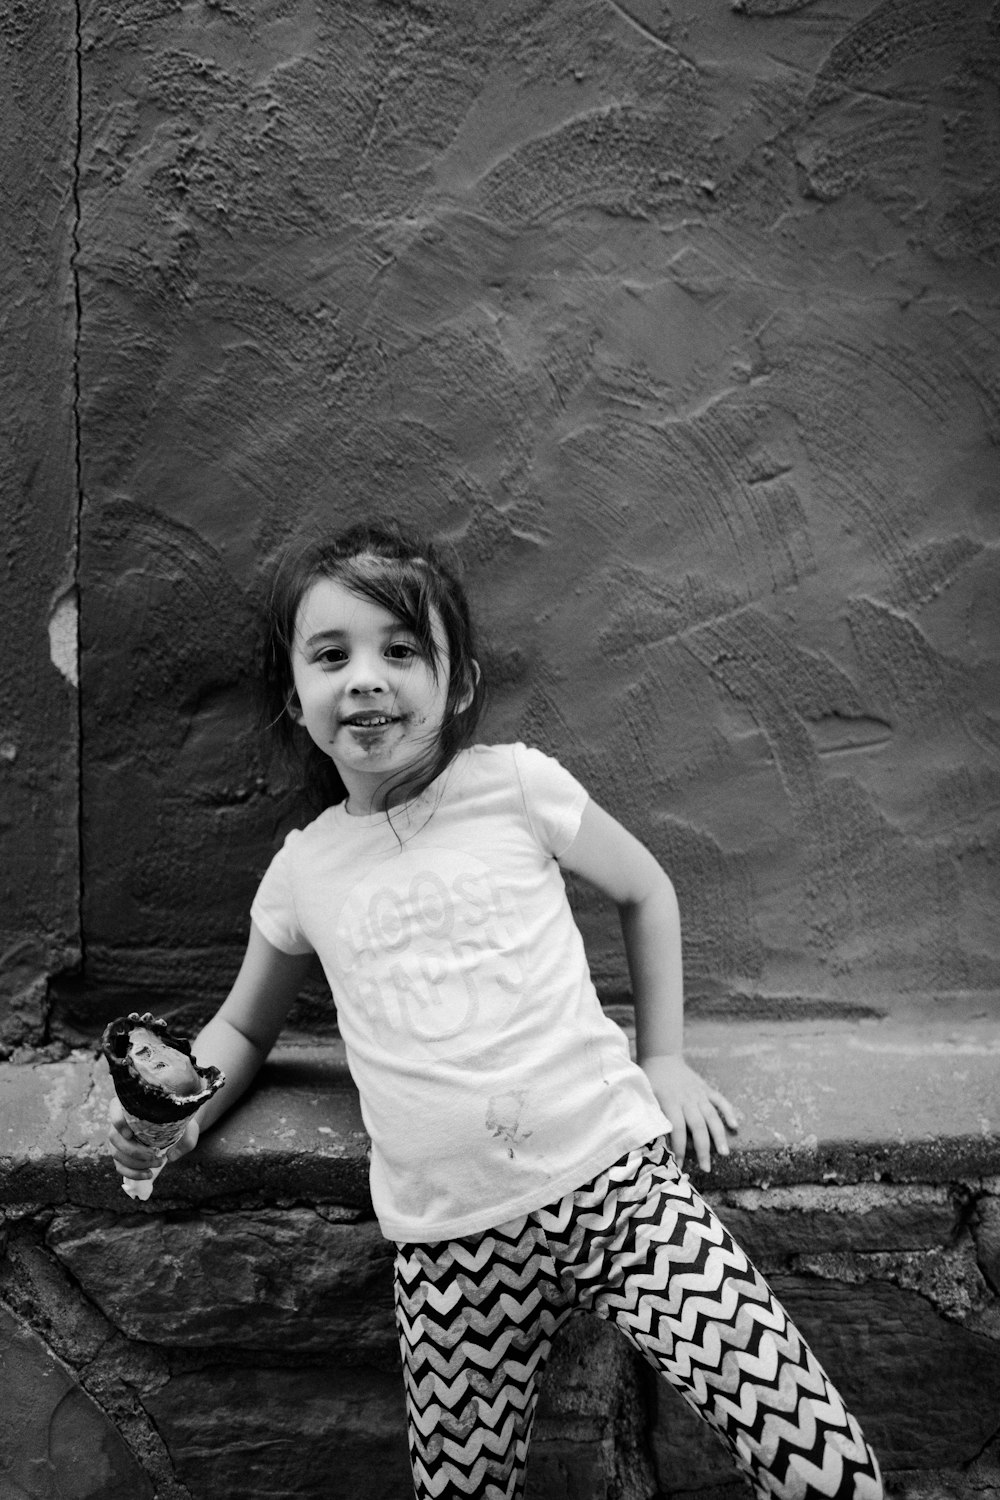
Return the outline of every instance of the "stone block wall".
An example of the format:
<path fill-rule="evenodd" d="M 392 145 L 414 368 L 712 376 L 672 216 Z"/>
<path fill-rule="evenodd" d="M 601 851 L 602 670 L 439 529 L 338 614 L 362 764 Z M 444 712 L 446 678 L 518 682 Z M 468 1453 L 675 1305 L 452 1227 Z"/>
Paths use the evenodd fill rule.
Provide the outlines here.
<path fill-rule="evenodd" d="M 220 1202 L 191 1213 L 166 1199 L 149 1211 L 130 1213 L 76 1206 L 7 1210 L 0 1313 L 5 1398 L 0 1493 L 40 1500 L 72 1494 L 78 1500 L 283 1500 L 305 1495 L 356 1500 L 402 1500 L 409 1490 L 391 1299 L 389 1251 L 370 1218 L 336 1205 L 269 1207 Z M 711 1197 L 773 1284 L 864 1425 L 890 1477 L 890 1493 L 912 1500 L 978 1500 L 1000 1493 L 1000 1179 L 968 1184 L 731 1190 Z M 724 1453 L 670 1390 L 654 1379 L 620 1337 L 593 1319 L 576 1318 L 559 1338 L 547 1379 L 534 1448 L 531 1494 L 539 1500 L 631 1500 L 733 1497 L 745 1492 Z"/>
<path fill-rule="evenodd" d="M 266 1069 L 259 1087 L 181 1163 L 164 1171 L 147 1206 L 123 1196 L 102 1146 L 108 1079 L 85 1052 L 57 1064 L 0 1067 L 0 1086 L 13 1101 L 0 1141 L 0 1494 L 7 1500 L 131 1500 L 402 1500 L 409 1492 L 400 1378 L 392 1315 L 390 1251 L 372 1219 L 365 1185 L 366 1141 L 338 1055 L 288 1050 Z M 883 1092 L 874 1126 L 857 1118 L 853 1135 L 829 1106 L 820 1119 L 789 1120 L 788 1092 L 806 1097 L 810 1079 L 779 1029 L 772 1044 L 784 1066 L 784 1096 L 758 1106 L 734 1155 L 701 1184 L 725 1221 L 767 1276 L 866 1428 L 898 1500 L 996 1500 L 1000 1495 L 1000 1153 L 997 1130 L 975 1128 L 993 1101 L 1000 1036 L 985 1037 L 982 1053 L 936 1047 L 938 1074 L 965 1073 L 967 1101 L 953 1112 L 953 1134 L 925 1135 L 926 1116 L 911 1111 L 907 1140 L 886 1132 L 896 1103 L 912 1097 L 911 1036 L 879 1034 L 878 1045 L 901 1058 L 898 1096 Z M 746 1492 L 723 1451 L 618 1334 L 591 1318 L 577 1317 L 559 1335 L 543 1390 L 530 1474 L 532 1500 L 735 1500 Z M 841 1066 L 820 1059 L 821 1075 L 837 1097 L 847 1097 L 857 1065 L 841 1051 Z M 746 1062 L 737 1056 L 712 1070 L 744 1110 L 754 1096 L 738 1083 Z"/>

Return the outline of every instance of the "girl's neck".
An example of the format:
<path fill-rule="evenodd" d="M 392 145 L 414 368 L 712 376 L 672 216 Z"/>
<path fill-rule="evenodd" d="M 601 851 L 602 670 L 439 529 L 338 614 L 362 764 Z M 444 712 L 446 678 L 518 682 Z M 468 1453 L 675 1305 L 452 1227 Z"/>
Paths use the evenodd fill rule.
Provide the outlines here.
<path fill-rule="evenodd" d="M 434 794 L 432 810 L 439 802 L 457 757 L 453 756 L 444 766 L 439 768 L 432 774 L 414 778 L 404 783 L 376 789 L 367 796 L 364 789 L 348 790 L 348 795 L 340 805 L 348 816 L 356 818 L 382 816 L 391 822 L 394 810 L 405 814 L 407 809 L 416 807 L 433 789 Z"/>
<path fill-rule="evenodd" d="M 395 785 L 348 788 L 348 795 L 342 805 L 347 815 L 353 817 L 369 817 L 379 814 L 388 815 L 391 811 L 417 799 L 426 789 L 433 778 L 415 778 Z"/>

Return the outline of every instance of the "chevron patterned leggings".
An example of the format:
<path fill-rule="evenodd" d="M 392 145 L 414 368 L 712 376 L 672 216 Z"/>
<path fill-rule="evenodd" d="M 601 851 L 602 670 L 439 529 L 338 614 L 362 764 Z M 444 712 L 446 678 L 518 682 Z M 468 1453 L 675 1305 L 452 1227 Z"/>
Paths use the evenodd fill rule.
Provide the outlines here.
<path fill-rule="evenodd" d="M 575 1308 L 587 1309 L 614 1323 L 721 1437 L 758 1497 L 808 1500 L 882 1500 L 878 1463 L 840 1397 L 770 1289 L 684 1175 L 662 1139 L 634 1151 L 558 1202 L 477 1236 L 438 1244 L 405 1244 L 397 1246 L 395 1285 L 415 1492 L 419 1500 L 522 1500 L 531 1429 L 540 1382 L 554 1333 Z"/>

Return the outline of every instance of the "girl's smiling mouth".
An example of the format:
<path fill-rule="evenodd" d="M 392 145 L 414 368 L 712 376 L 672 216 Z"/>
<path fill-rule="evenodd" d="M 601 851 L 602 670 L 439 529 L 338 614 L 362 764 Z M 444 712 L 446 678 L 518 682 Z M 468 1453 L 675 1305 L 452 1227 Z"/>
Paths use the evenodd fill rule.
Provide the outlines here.
<path fill-rule="evenodd" d="M 399 721 L 398 717 L 374 711 L 360 712 L 345 717 L 340 721 L 346 727 L 356 729 L 379 729 L 387 727 Z"/>

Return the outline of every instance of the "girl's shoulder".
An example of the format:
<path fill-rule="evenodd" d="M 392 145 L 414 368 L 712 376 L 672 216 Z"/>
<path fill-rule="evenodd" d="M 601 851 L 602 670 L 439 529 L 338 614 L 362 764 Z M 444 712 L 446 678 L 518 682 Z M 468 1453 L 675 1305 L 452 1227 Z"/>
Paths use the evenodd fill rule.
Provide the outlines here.
<path fill-rule="evenodd" d="M 507 768 L 513 773 L 525 766 L 546 764 L 561 767 L 560 762 L 552 755 L 519 741 L 505 743 L 487 744 L 475 744 L 465 751 L 459 753 L 458 760 L 466 756 L 484 768 Z"/>
<path fill-rule="evenodd" d="M 490 801 L 519 819 L 546 852 L 559 858 L 575 839 L 589 797 L 584 786 L 555 757 L 515 740 L 512 744 L 474 746 L 468 765 L 478 769 L 478 788 L 494 793 Z"/>
<path fill-rule="evenodd" d="M 520 741 L 495 744 L 477 744 L 460 753 L 455 762 L 456 769 L 467 774 L 474 779 L 507 781 L 514 787 L 521 788 L 546 775 L 565 776 L 569 775 L 555 758 Z"/>
<path fill-rule="evenodd" d="M 559 819 L 567 809 L 571 818 L 578 816 L 588 797 L 585 787 L 554 757 L 519 741 L 506 744 L 473 747 L 466 753 L 469 779 L 459 777 L 454 791 L 460 796 L 473 785 L 503 787 L 517 801 L 532 823 L 539 817 L 545 822 L 553 814 Z"/>
<path fill-rule="evenodd" d="M 279 835 L 278 847 L 288 850 L 305 847 L 323 842 L 330 838 L 337 826 L 344 816 L 341 805 L 335 805 L 325 809 L 311 819 L 297 823 Z"/>

